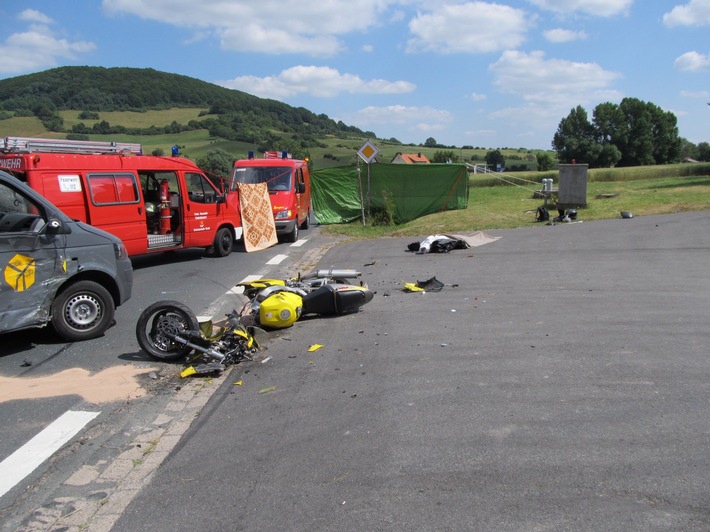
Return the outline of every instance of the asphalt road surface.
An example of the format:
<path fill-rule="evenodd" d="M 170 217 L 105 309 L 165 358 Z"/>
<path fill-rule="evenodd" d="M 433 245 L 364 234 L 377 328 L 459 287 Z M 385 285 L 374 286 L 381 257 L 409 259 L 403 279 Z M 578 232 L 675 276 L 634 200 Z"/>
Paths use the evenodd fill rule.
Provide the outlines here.
<path fill-rule="evenodd" d="M 268 342 L 268 361 L 239 365 L 225 380 L 154 475 L 114 525 L 115 531 L 237 530 L 710 530 L 710 356 L 710 274 L 710 211 L 488 232 L 501 239 L 480 247 L 443 254 L 416 255 L 404 251 L 411 237 L 349 243 L 329 250 L 319 267 L 360 267 L 376 298 L 355 315 L 304 320 Z M 405 293 L 402 284 L 434 277 L 446 284 L 442 292 Z M 310 353 L 313 343 L 324 347 Z"/>
<path fill-rule="evenodd" d="M 15 530 L 19 522 L 26 522 L 27 529 L 52 529 L 74 523 L 79 527 L 90 513 L 76 501 L 73 489 L 66 495 L 67 483 L 76 484 L 75 471 L 80 470 L 78 482 L 87 486 L 80 495 L 86 500 L 96 502 L 96 493 L 111 493 L 105 484 L 92 491 L 97 482 L 86 483 L 88 478 L 116 479 L 117 456 L 121 457 L 125 445 L 136 446 L 143 434 L 153 434 L 154 428 L 175 424 L 171 410 L 183 406 L 177 399 L 199 393 L 202 398 L 218 384 L 194 383 L 193 390 L 178 377 L 180 365 L 154 361 L 139 349 L 135 335 L 136 319 L 142 310 L 158 300 L 175 299 L 185 302 L 199 315 L 220 317 L 242 303 L 242 298 L 233 293 L 234 284 L 248 275 L 265 275 L 277 268 L 306 267 L 324 243 L 315 226 L 295 244 L 280 244 L 257 253 L 245 253 L 241 245 L 229 257 L 217 258 L 206 256 L 203 250 L 193 249 L 134 258 L 134 289 L 132 298 L 116 310 L 116 323 L 102 337 L 74 344 L 61 339 L 49 328 L 3 334 L 0 339 L 0 422 L 3 428 L 0 434 L 0 530 Z M 196 411 L 201 405 L 192 402 Z"/>

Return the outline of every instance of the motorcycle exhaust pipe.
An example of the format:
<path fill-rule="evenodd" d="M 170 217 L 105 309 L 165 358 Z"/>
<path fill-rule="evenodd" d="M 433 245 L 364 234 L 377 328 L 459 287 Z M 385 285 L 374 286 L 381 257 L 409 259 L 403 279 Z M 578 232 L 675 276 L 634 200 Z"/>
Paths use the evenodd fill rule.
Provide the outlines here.
<path fill-rule="evenodd" d="M 361 272 L 353 269 L 322 269 L 311 272 L 302 277 L 302 279 L 325 278 L 350 279 L 362 276 Z"/>
<path fill-rule="evenodd" d="M 202 346 L 196 344 L 180 336 L 169 333 L 165 333 L 166 336 L 172 340 L 185 346 L 187 346 L 204 354 L 206 354 L 222 362 L 226 356 L 209 348 L 206 348 Z"/>

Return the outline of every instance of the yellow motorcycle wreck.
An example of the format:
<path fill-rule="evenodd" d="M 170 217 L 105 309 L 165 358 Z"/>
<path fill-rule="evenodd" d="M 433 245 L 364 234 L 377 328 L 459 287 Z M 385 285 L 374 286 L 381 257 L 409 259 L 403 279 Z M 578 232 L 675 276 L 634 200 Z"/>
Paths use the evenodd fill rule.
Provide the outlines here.
<path fill-rule="evenodd" d="M 348 269 L 332 269 L 328 270 L 317 270 L 307 275 L 288 280 L 272 279 L 263 279 L 237 284 L 244 288 L 244 293 L 251 301 L 248 307 L 249 313 L 243 316 L 242 322 L 270 329 L 277 329 L 289 327 L 301 317 L 311 314 L 326 316 L 337 316 L 356 312 L 364 305 L 373 299 L 373 293 L 363 284 L 357 285 L 351 284 L 351 280 L 361 275 L 360 271 Z"/>
<path fill-rule="evenodd" d="M 181 302 L 169 300 L 156 302 L 145 309 L 140 315 L 136 325 L 136 337 L 142 350 L 153 358 L 164 361 L 186 360 L 187 366 L 180 376 L 220 372 L 233 364 L 252 359 L 252 355 L 260 349 L 254 337 L 255 328 L 278 329 L 289 327 L 302 316 L 313 314 L 324 316 L 336 316 L 357 312 L 364 305 L 373 299 L 373 293 L 363 284 L 358 285 L 350 284 L 351 280 L 361 275 L 359 271 L 347 269 L 336 270 L 320 270 L 292 279 L 264 279 L 240 283 L 248 300 L 241 312 L 234 311 L 228 315 L 225 324 L 215 329 L 211 321 L 200 324 L 194 312 Z"/>

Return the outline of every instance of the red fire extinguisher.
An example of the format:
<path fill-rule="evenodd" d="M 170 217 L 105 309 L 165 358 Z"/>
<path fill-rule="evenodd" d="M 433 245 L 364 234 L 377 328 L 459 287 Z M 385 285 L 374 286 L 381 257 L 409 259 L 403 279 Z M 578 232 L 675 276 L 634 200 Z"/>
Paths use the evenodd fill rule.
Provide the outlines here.
<path fill-rule="evenodd" d="M 171 231 L 171 219 L 169 182 L 165 179 L 160 182 L 159 194 L 160 202 L 160 230 L 161 234 L 169 234 Z"/>

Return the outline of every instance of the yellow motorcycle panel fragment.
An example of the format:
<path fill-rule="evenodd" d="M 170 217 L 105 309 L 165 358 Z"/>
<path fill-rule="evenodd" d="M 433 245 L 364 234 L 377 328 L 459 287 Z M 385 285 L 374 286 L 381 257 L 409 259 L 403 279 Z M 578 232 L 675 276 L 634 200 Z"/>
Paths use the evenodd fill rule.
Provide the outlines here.
<path fill-rule="evenodd" d="M 409 283 L 405 282 L 404 285 L 404 289 L 407 291 L 416 292 L 420 292 L 424 291 L 424 289 L 419 287 L 416 283 Z"/>
<path fill-rule="evenodd" d="M 197 373 L 194 367 L 190 366 L 182 371 L 180 374 L 181 378 L 185 378 L 189 376 L 193 375 Z"/>

